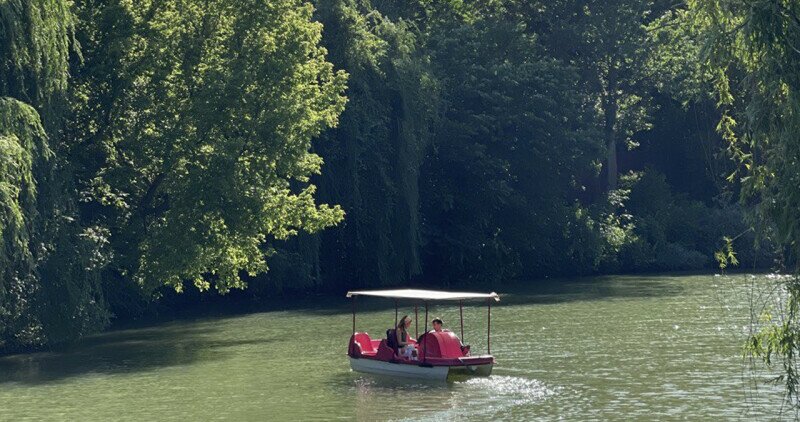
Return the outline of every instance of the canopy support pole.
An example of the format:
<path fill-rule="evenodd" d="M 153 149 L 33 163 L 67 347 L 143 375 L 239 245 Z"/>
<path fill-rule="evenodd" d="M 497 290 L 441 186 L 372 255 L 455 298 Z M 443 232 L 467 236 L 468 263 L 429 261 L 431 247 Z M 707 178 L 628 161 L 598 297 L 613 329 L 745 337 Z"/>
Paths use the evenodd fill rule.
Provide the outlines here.
<path fill-rule="evenodd" d="M 460 321 L 461 341 L 463 345 L 464 339 L 464 331 L 463 310 L 463 300 L 459 300 L 459 307 Z"/>
<path fill-rule="evenodd" d="M 398 324 L 398 310 L 397 301 L 395 298 L 394 302 L 395 308 L 395 321 L 394 328 L 397 328 Z"/>
<path fill-rule="evenodd" d="M 352 311 L 353 315 L 352 315 L 353 335 L 354 335 L 356 331 L 356 296 L 353 296 L 352 307 Z"/>
<path fill-rule="evenodd" d="M 490 340 L 491 320 L 491 299 L 487 299 L 488 306 L 487 323 L 487 354 L 491 354 Z"/>
<path fill-rule="evenodd" d="M 418 338 L 418 306 L 416 303 L 414 308 L 415 318 L 415 334 L 414 339 Z"/>
<path fill-rule="evenodd" d="M 428 317 L 428 303 L 426 300 L 425 305 L 425 332 L 427 335 L 428 329 L 427 330 Z M 426 348 L 427 339 L 424 335 L 423 338 L 423 343 L 422 347 L 423 353 L 423 364 L 425 361 L 426 352 L 427 346 Z"/>

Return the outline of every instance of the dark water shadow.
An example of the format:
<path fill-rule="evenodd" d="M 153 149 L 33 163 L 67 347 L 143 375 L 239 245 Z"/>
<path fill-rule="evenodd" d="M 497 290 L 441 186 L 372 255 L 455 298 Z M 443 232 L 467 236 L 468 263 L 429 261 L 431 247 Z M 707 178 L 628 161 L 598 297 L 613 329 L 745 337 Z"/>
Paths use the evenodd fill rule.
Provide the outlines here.
<path fill-rule="evenodd" d="M 660 297 L 670 297 L 682 294 L 686 288 L 675 282 L 674 278 L 690 276 L 707 277 L 711 281 L 713 274 L 682 274 L 680 275 L 618 275 L 563 279 L 537 280 L 519 280 L 494 288 L 480 287 L 482 288 L 461 287 L 442 290 L 467 291 L 497 291 L 501 297 L 501 301 L 492 303 L 492 308 L 524 304 L 551 304 L 587 301 Z M 327 298 L 316 302 L 301 302 L 287 310 L 312 315 L 331 316 L 352 313 L 352 299 L 338 298 Z M 393 310 L 395 305 L 393 299 L 358 297 L 357 302 L 357 312 Z M 465 307 L 486 307 L 486 302 L 480 300 L 465 302 Z M 402 310 L 413 309 L 414 302 L 399 300 L 398 304 Z M 451 304 L 457 307 L 457 302 L 435 302 L 442 305 Z M 427 286 L 418 288 L 441 289 L 436 287 Z"/>
<path fill-rule="evenodd" d="M 523 304 L 552 304 L 588 301 L 637 299 L 674 297 L 683 294 L 686 288 L 673 279 L 677 276 L 663 275 L 642 276 L 638 275 L 627 275 L 623 276 L 604 276 L 585 278 L 528 283 L 516 283 L 503 293 L 501 305 L 507 306 Z M 709 282 L 713 275 L 707 275 Z"/>
<path fill-rule="evenodd" d="M 149 371 L 161 368 L 188 365 L 205 361 L 219 361 L 231 357 L 230 348 L 270 343 L 274 339 L 258 338 L 239 340 L 214 340 L 214 334 L 221 330 L 210 324 L 172 324 L 155 327 L 111 332 L 87 338 L 59 351 L 12 355 L 0 357 L 0 385 L 12 383 L 31 385 L 45 384 L 88 374 L 113 374 Z"/>
<path fill-rule="evenodd" d="M 684 289 L 671 280 L 677 277 L 698 276 L 711 278 L 713 274 L 681 273 L 675 274 L 595 276 L 578 278 L 523 280 L 514 280 L 498 286 L 462 286 L 454 287 L 426 284 L 412 284 L 401 286 L 388 286 L 374 289 L 412 288 L 440 290 L 485 292 L 496 291 L 501 295 L 501 302 L 493 302 L 492 307 L 531 303 L 549 304 L 570 302 L 630 298 L 663 297 L 679 295 Z M 273 297 L 254 300 L 242 300 L 202 302 L 203 307 L 180 306 L 157 317 L 114 323 L 112 330 L 124 330 L 146 327 L 157 327 L 169 323 L 202 319 L 210 321 L 245 315 L 280 312 L 293 312 L 315 316 L 338 316 L 352 313 L 353 300 L 345 297 L 343 292 L 339 294 L 327 293 L 298 293 L 292 297 Z M 359 297 L 356 301 L 357 312 L 388 312 L 394 309 L 394 300 L 371 297 Z M 397 300 L 401 312 L 413 312 L 415 302 L 407 300 Z M 486 307 L 486 302 L 480 300 L 464 302 L 465 307 Z M 458 307 L 457 302 L 435 302 L 440 305 Z M 417 303 L 423 313 L 422 303 Z"/>

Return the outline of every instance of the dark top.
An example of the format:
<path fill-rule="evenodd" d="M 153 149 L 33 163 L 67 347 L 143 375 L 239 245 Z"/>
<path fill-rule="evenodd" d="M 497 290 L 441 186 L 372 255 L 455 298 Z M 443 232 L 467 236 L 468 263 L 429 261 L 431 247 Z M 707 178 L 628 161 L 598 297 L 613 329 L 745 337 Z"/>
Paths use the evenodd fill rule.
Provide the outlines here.
<path fill-rule="evenodd" d="M 387 337 L 387 346 L 391 348 L 396 352 L 398 347 L 397 344 L 397 339 L 396 330 L 394 329 L 388 329 L 386 333 Z"/>
<path fill-rule="evenodd" d="M 401 328 L 402 329 L 398 329 L 398 331 L 400 339 L 399 346 L 403 346 L 407 344 L 408 343 L 408 339 L 407 335 L 406 330 Z"/>

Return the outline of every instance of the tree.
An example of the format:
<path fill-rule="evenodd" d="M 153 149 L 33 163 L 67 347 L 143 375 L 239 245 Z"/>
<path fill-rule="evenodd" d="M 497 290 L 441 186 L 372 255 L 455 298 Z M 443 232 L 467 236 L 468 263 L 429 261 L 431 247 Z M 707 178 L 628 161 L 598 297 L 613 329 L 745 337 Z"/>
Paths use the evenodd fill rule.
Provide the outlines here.
<path fill-rule="evenodd" d="M 554 2 L 510 2 L 514 11 L 528 21 L 528 30 L 539 35 L 549 53 L 578 69 L 587 112 L 594 110 L 596 117 L 595 121 L 606 147 L 605 157 L 606 189 L 612 190 L 618 187 L 618 150 L 620 143 L 632 148 L 636 146 L 634 134 L 649 127 L 649 96 L 647 78 L 648 36 L 644 25 L 661 14 L 665 6 L 656 1 L 637 1 L 623 0 L 605 1 L 565 0 Z"/>
<path fill-rule="evenodd" d="M 418 5 L 412 3 L 373 2 L 361 0 L 318 1 L 315 16 L 323 25 L 323 45 L 331 52 L 329 58 L 335 66 L 348 72 L 348 106 L 341 116 L 339 125 L 324 132 L 314 148 L 326 161 L 325 171 L 312 179 L 319 187 L 319 199 L 340 204 L 347 213 L 346 223 L 330 230 L 277 244 L 278 271 L 272 271 L 252 286 L 257 289 L 279 287 L 286 285 L 306 287 L 325 280 L 325 288 L 397 284 L 406 282 L 421 274 L 420 245 L 421 226 L 419 180 L 420 169 L 436 113 L 436 106 L 439 96 L 438 85 L 430 70 L 430 58 L 426 45 L 428 38 L 423 22 L 415 20 Z"/>
<path fill-rule="evenodd" d="M 35 246 L 38 234 L 37 229 L 41 223 L 38 219 L 36 181 L 34 168 L 50 158 L 51 153 L 46 142 L 46 136 L 40 122 L 38 114 L 32 107 L 12 98 L 0 97 L 0 238 L 3 246 L 0 250 L 0 348 L 12 348 L 38 343 L 40 339 L 40 323 L 31 304 L 40 285 L 36 276 L 36 259 L 38 255 Z"/>
<path fill-rule="evenodd" d="M 581 111 L 581 97 L 575 89 L 577 78 L 575 69 L 549 57 L 540 44 L 537 36 L 529 33 L 523 22 L 498 5 L 497 9 L 478 12 L 467 19 L 443 20 L 434 27 L 431 45 L 436 73 L 441 82 L 443 95 L 440 119 L 423 170 L 423 210 L 426 232 L 425 249 L 428 277 L 439 280 L 496 282 L 521 274 L 552 274 L 561 270 L 562 259 L 569 260 L 567 234 L 576 222 L 575 197 L 577 182 L 575 176 L 588 170 L 600 148 L 588 135 L 588 123 Z"/>
<path fill-rule="evenodd" d="M 67 100 L 69 55 L 75 52 L 73 38 L 73 16 L 66 1 L 5 1 L 0 7 L 0 172 L 0 238 L 4 246 L 0 255 L 0 349 L 13 350 L 71 339 L 104 327 L 108 320 L 100 287 L 97 257 L 102 243 L 91 230 L 85 231 L 78 223 L 71 183 L 72 171 L 62 156 L 63 139 L 60 135 Z"/>
<path fill-rule="evenodd" d="M 132 278 L 149 291 L 165 283 L 180 290 L 185 279 L 204 290 L 214 285 L 221 292 L 245 286 L 239 272 L 254 274 L 267 271 L 265 241 L 291 237 L 301 230 L 315 232 L 343 219 L 340 207 L 314 204 L 315 186 L 308 184 L 309 177 L 320 171 L 322 159 L 309 151 L 312 138 L 336 123 L 345 103 L 343 93 L 346 75 L 333 69 L 320 45 L 321 24 L 311 22 L 312 5 L 296 0 L 263 2 L 218 0 L 166 2 L 78 2 L 77 8 L 81 23 L 77 35 L 84 49 L 85 64 L 76 71 L 72 158 L 81 164 L 80 185 L 86 219 L 109 228 L 114 257 L 110 267 L 117 278 Z"/>

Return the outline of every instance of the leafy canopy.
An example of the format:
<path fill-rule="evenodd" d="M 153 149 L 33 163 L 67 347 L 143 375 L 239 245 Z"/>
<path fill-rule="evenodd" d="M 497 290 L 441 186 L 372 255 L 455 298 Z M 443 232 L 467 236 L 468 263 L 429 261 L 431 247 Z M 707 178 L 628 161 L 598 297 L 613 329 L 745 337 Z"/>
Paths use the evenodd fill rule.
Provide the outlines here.
<path fill-rule="evenodd" d="M 321 158 L 309 151 L 311 139 L 335 124 L 344 106 L 345 73 L 333 69 L 320 45 L 321 25 L 311 21 L 312 6 L 299 0 L 259 1 L 197 1 L 110 2 L 102 7 L 86 1 L 77 6 L 85 26 L 78 31 L 88 60 L 77 76 L 75 122 L 87 144 L 74 152 L 92 169 L 82 175 L 83 199 L 95 208 L 94 219 L 111 227 L 115 269 L 124 277 L 132 276 L 149 290 L 165 283 L 180 289 L 184 280 L 192 280 L 199 289 L 208 289 L 213 283 L 220 292 L 245 286 L 239 271 L 255 274 L 267 270 L 265 241 L 287 238 L 302 230 L 314 232 L 342 220 L 341 208 L 314 204 L 315 186 L 307 184 L 310 175 L 320 172 Z"/>

